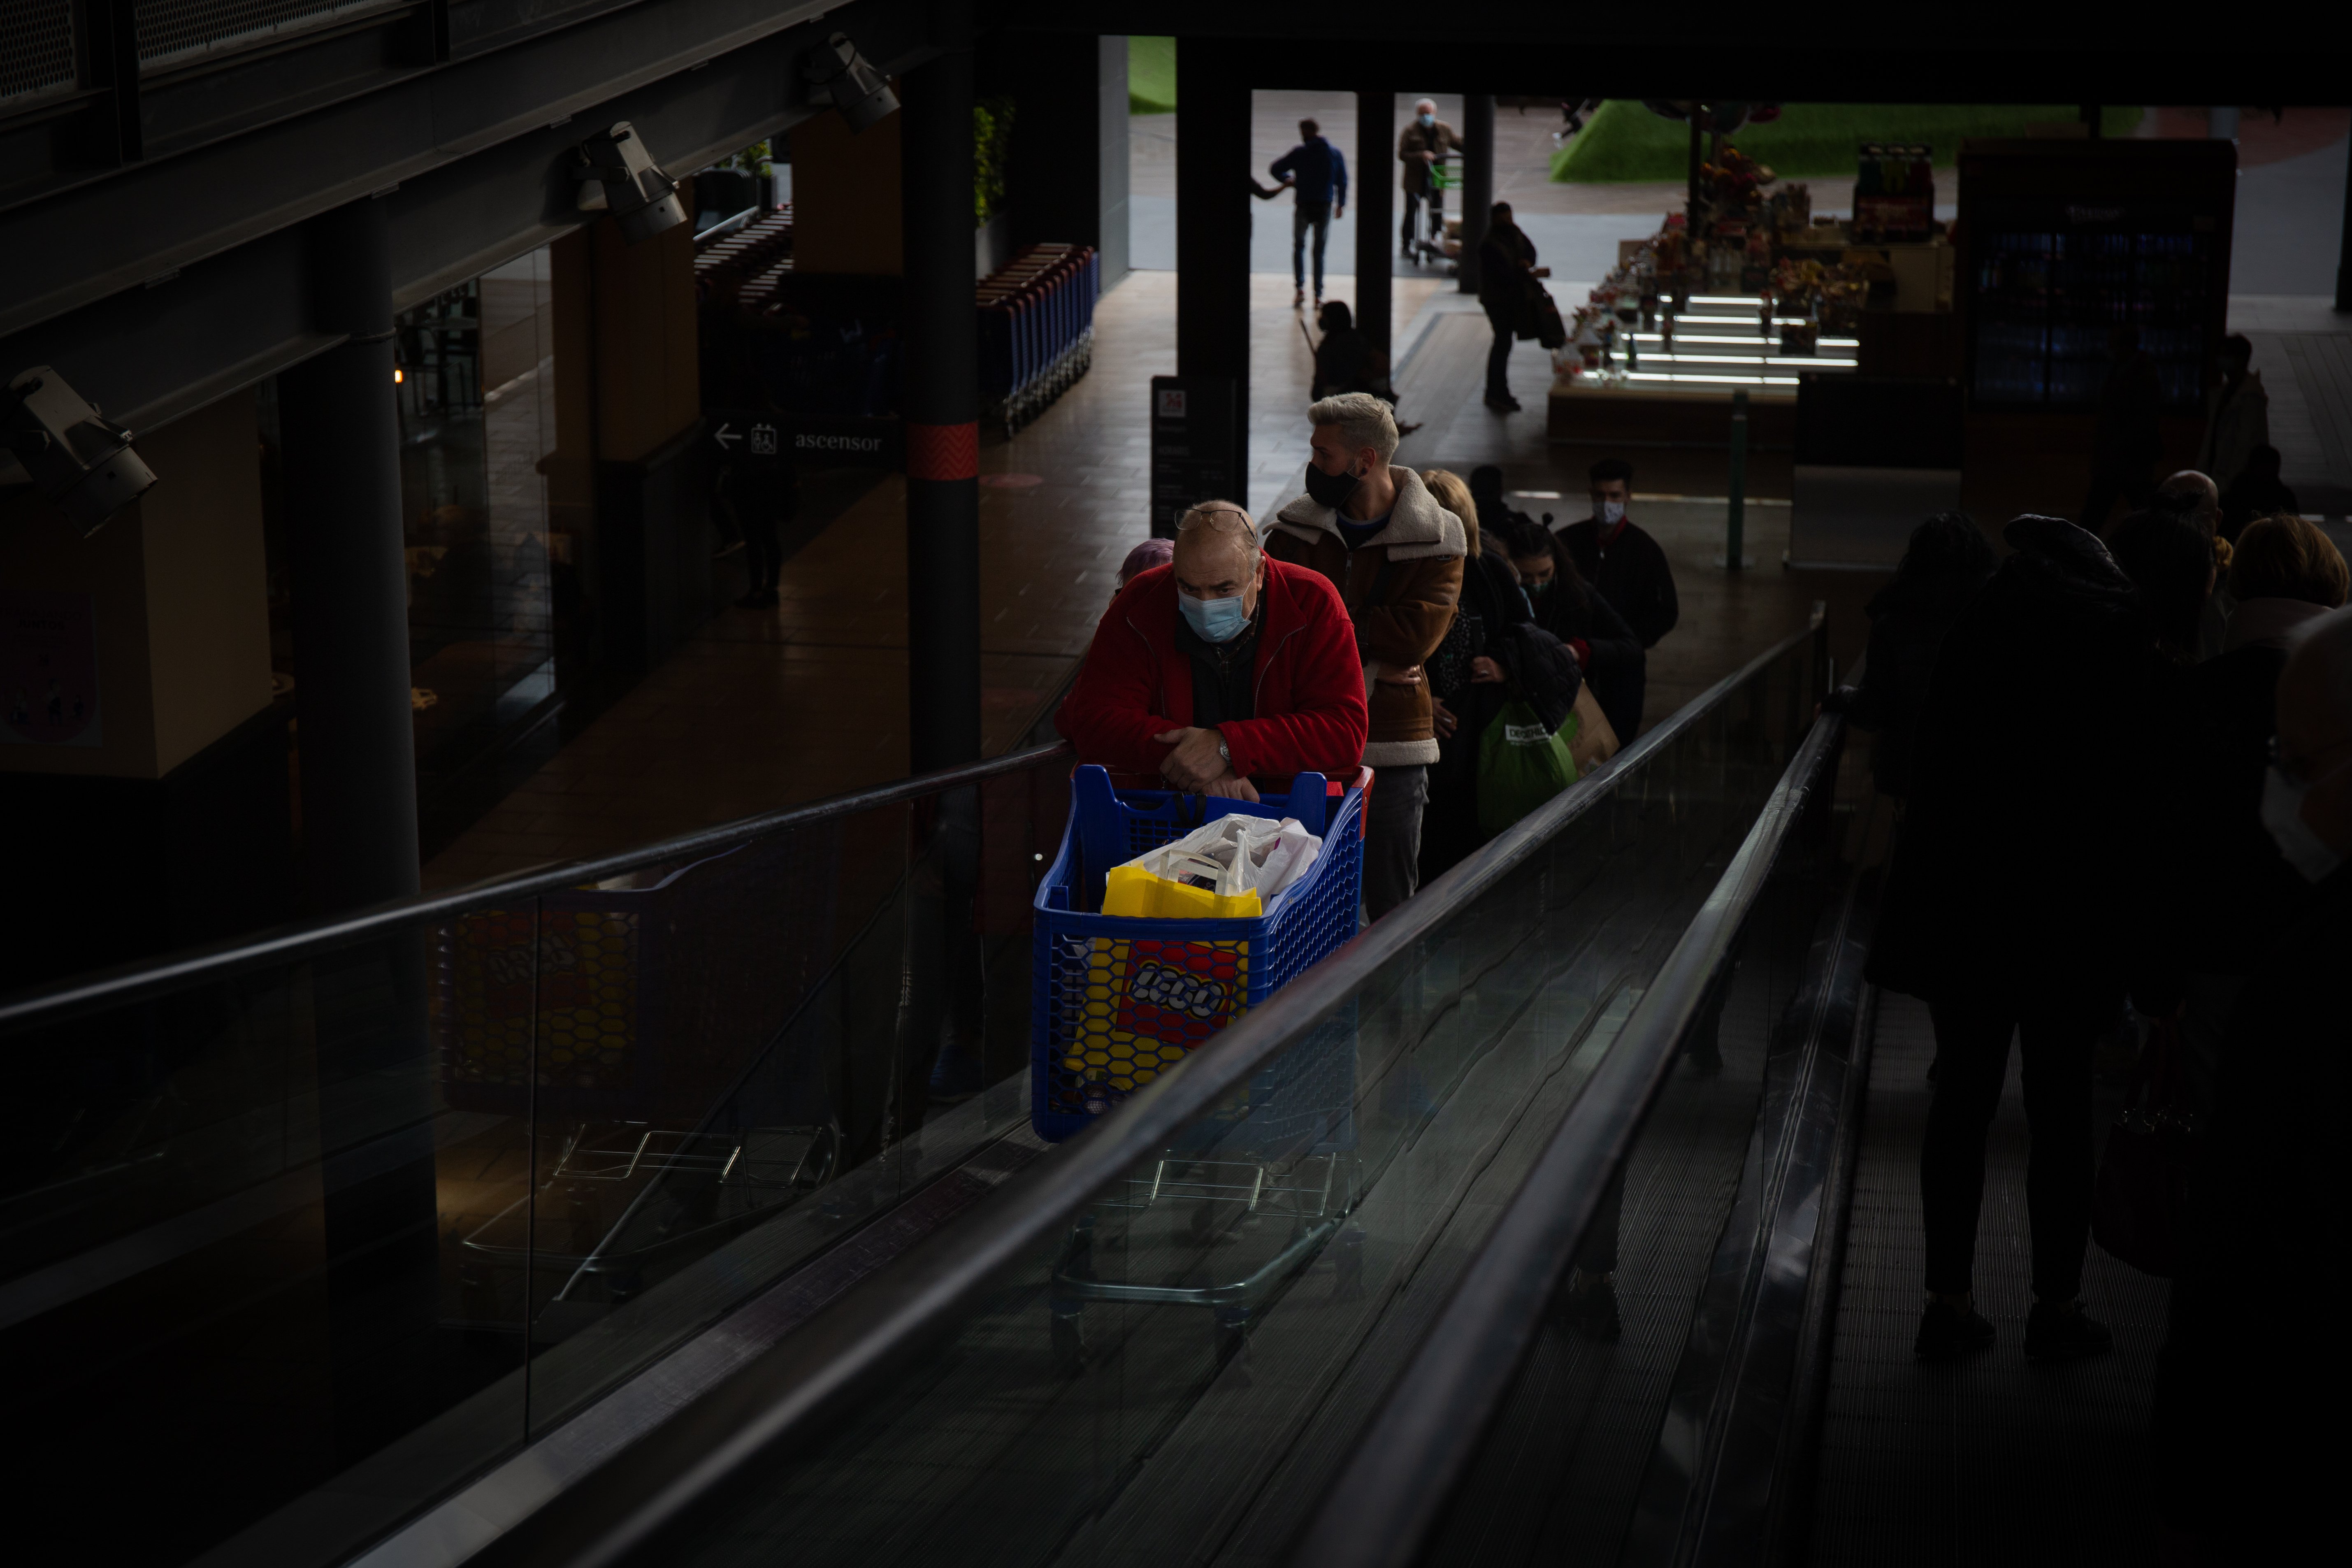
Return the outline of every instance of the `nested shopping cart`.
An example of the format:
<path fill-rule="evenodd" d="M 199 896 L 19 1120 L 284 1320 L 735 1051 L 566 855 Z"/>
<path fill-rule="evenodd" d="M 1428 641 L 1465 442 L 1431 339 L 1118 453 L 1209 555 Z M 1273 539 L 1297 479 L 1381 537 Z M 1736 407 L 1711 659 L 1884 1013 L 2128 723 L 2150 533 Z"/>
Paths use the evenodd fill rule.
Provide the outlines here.
<path fill-rule="evenodd" d="M 1055 1142 L 1081 1131 L 1351 937 L 1358 927 L 1369 769 L 1348 784 L 1301 773 L 1287 795 L 1249 802 L 1153 791 L 1114 792 L 1103 768 L 1087 766 L 1074 773 L 1072 814 L 1060 851 L 1035 895 L 1031 1119 L 1040 1138 Z M 1337 1234 L 1357 1199 L 1355 1034 L 1351 1006 L 1257 1073 L 1244 1093 L 1189 1129 L 1149 1167 L 1132 1174 L 1076 1223 L 1055 1264 L 1050 1294 L 1053 1343 L 1066 1368 L 1085 1363 L 1084 1307 L 1091 1300 L 1213 1308 L 1222 1352 L 1245 1334 L 1255 1309 Z M 1316 862 L 1258 918 L 1228 920 L 1127 919 L 1100 914 L 1108 869 L 1226 814 L 1295 819 L 1324 840 Z"/>

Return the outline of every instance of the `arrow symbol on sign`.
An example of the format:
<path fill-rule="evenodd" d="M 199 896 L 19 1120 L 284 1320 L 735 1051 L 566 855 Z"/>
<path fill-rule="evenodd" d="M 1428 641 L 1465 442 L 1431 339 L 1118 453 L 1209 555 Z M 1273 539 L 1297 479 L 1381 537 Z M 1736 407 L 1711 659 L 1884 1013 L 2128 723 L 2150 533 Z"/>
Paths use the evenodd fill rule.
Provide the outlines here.
<path fill-rule="evenodd" d="M 731 430 L 731 424 L 723 423 L 714 434 L 715 440 L 725 449 L 730 448 L 732 443 L 740 441 L 743 437 Z"/>

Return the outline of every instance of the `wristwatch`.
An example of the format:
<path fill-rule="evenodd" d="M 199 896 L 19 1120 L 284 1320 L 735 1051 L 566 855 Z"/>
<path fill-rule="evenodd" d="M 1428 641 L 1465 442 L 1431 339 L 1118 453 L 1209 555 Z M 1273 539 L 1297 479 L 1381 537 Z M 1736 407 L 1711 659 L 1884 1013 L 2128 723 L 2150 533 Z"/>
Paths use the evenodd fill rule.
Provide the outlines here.
<path fill-rule="evenodd" d="M 1218 748 L 1219 755 L 1230 771 L 1232 761 L 1229 749 L 1225 740 L 1219 731 Z"/>

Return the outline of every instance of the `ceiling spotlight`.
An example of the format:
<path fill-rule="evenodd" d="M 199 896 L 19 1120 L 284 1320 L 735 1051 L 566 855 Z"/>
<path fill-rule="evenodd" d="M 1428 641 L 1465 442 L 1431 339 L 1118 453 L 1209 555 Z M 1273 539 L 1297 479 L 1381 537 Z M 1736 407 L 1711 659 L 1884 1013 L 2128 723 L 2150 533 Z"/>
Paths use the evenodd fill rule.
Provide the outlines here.
<path fill-rule="evenodd" d="M 804 74 L 810 82 L 828 88 L 834 102 L 855 132 L 859 132 L 898 110 L 900 104 L 884 77 L 865 59 L 846 34 L 835 33 L 809 57 Z"/>
<path fill-rule="evenodd" d="M 131 448 L 131 432 L 103 418 L 97 408 L 81 399 L 50 366 L 36 366 L 15 377 L 0 398 L 0 425 L 5 425 L 10 449 L 42 493 L 67 513 L 86 536 L 94 532 L 109 519 L 154 484 L 156 476 Z"/>
<path fill-rule="evenodd" d="M 609 210 L 619 223 L 626 241 L 634 244 L 688 221 L 677 194 L 677 184 L 655 163 L 650 153 L 629 122 L 622 121 L 581 143 L 575 178 L 581 183 L 580 211 Z"/>

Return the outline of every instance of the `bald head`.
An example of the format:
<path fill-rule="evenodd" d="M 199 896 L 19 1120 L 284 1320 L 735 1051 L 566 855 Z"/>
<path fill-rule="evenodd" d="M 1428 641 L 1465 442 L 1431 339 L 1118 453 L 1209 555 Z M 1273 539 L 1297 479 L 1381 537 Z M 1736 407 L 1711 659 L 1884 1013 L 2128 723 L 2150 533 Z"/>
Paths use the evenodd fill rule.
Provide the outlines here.
<path fill-rule="evenodd" d="M 1179 522 L 1171 566 L 1181 595 L 1198 599 L 1243 598 L 1245 611 L 1254 614 L 1265 568 L 1253 519 L 1238 505 L 1226 501 L 1209 501 L 1192 508 Z"/>
<path fill-rule="evenodd" d="M 2198 524 L 2208 534 L 2213 532 L 2220 518 L 2221 498 L 2217 485 L 2209 476 L 2195 470 L 2180 470 L 2167 478 L 2155 492 L 2150 510 Z"/>
<path fill-rule="evenodd" d="M 2343 608 L 2315 620 L 2296 644 L 2281 676 L 2277 690 L 2278 758 L 2283 770 L 2309 786 L 2301 808 L 2305 823 L 2336 851 L 2352 855 L 2352 608 Z"/>

